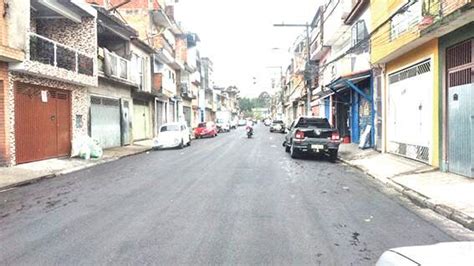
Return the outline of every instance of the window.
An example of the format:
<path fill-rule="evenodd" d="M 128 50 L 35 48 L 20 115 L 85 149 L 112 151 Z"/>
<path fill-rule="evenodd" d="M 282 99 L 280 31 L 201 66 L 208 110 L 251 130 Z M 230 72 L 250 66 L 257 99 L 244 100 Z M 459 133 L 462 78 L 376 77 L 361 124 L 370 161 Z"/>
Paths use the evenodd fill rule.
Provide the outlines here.
<path fill-rule="evenodd" d="M 300 119 L 297 125 L 297 127 L 304 128 L 331 128 L 331 127 L 327 119 L 323 118 L 315 118 L 309 119 L 303 118 L 301 119 Z"/>
<path fill-rule="evenodd" d="M 160 130 L 160 132 L 175 131 L 179 131 L 180 129 L 178 125 L 164 125 L 166 126 L 162 126 Z"/>
<path fill-rule="evenodd" d="M 412 27 L 420 22 L 422 13 L 422 6 L 421 1 L 412 1 L 408 6 L 404 12 L 399 13 L 392 18 L 390 25 L 390 37 L 392 41 L 397 38 L 407 31 Z"/>
<path fill-rule="evenodd" d="M 352 26 L 351 45 L 353 47 L 359 43 L 365 40 L 368 36 L 368 32 L 366 26 L 366 24 L 364 20 L 359 20 Z"/>

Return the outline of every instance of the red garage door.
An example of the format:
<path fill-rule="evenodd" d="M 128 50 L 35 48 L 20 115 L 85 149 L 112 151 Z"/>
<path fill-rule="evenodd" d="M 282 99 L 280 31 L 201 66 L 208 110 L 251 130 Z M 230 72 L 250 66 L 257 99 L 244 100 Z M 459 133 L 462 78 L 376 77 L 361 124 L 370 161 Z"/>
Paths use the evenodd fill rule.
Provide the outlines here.
<path fill-rule="evenodd" d="M 17 163 L 22 163 L 63 156 L 70 155 L 71 129 L 70 93 L 66 91 L 22 83 L 15 83 L 15 126 L 16 160 Z"/>

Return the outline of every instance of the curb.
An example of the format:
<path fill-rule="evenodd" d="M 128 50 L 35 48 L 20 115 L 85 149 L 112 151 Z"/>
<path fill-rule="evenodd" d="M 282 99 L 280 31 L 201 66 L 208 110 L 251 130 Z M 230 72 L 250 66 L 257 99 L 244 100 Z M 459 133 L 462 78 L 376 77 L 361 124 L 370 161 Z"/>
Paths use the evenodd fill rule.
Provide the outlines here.
<path fill-rule="evenodd" d="M 59 176 L 68 174 L 97 166 L 115 161 L 128 157 L 140 154 L 145 153 L 152 150 L 152 148 L 148 148 L 144 150 L 134 153 L 132 153 L 121 156 L 112 157 L 98 161 L 94 162 L 90 162 L 87 164 L 75 167 L 68 169 L 61 170 L 57 172 L 45 174 L 45 175 L 26 180 L 0 187 L 0 192 L 11 189 L 16 187 L 20 187 L 25 186 L 32 184 L 37 183 L 43 180 L 54 178 Z"/>
<path fill-rule="evenodd" d="M 392 180 L 385 182 L 381 182 L 389 187 L 394 189 L 406 197 L 416 205 L 421 207 L 430 209 L 435 212 L 451 220 L 460 224 L 470 230 L 474 231 L 474 218 L 464 213 L 446 205 L 437 203 L 430 198 L 423 195 L 407 187 Z M 369 176 L 377 180 L 379 180 L 369 172 L 365 169 L 353 164 L 349 161 L 339 157 L 339 160 L 348 165 L 352 167 L 360 170 Z"/>

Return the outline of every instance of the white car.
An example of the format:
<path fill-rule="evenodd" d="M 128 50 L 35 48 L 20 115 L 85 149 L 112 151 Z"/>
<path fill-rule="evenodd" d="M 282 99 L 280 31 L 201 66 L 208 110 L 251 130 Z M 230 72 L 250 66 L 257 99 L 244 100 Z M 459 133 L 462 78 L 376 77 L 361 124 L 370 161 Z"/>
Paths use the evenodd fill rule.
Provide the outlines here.
<path fill-rule="evenodd" d="M 185 123 L 167 123 L 162 125 L 159 130 L 158 137 L 154 139 L 153 144 L 153 149 L 173 148 L 177 147 L 181 149 L 185 146 L 191 146 L 191 138 L 189 129 Z"/>
<path fill-rule="evenodd" d="M 230 124 L 229 122 L 224 120 L 225 119 L 217 119 L 216 124 L 217 127 L 219 132 L 221 133 L 222 132 L 229 132 L 230 130 Z"/>
<path fill-rule="evenodd" d="M 474 265 L 474 242 L 445 242 L 432 245 L 413 246 L 394 248 L 384 252 L 376 263 L 376 266 L 407 266 L 430 265 Z"/>
<path fill-rule="evenodd" d="M 230 125 L 231 129 L 236 129 L 238 125 L 238 119 L 234 119 L 230 121 Z"/>

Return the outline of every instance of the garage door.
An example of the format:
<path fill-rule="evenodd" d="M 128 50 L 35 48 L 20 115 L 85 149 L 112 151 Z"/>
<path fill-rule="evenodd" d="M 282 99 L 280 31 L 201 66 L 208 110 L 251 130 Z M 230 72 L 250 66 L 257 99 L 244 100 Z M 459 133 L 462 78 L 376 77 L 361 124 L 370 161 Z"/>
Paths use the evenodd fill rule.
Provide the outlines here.
<path fill-rule="evenodd" d="M 432 119 L 433 121 L 432 108 L 433 75 L 431 69 L 431 61 L 428 60 L 421 63 L 414 65 L 395 73 L 389 75 L 387 128 L 388 148 L 389 152 L 396 153 L 400 155 L 425 162 L 430 162 L 432 143 Z"/>
<path fill-rule="evenodd" d="M 50 88 L 21 83 L 16 83 L 15 100 L 15 117 L 16 163 L 22 163 L 69 155 L 71 144 L 71 136 L 70 132 L 71 128 L 70 96 L 69 92 Z"/>
<path fill-rule="evenodd" d="M 134 105 L 133 122 L 133 132 L 134 140 L 140 140 L 148 138 L 148 133 L 151 128 L 150 127 L 150 109 L 147 103 L 147 102 L 135 100 L 133 101 Z"/>
<path fill-rule="evenodd" d="M 113 99 L 97 97 L 91 97 L 91 137 L 99 142 L 101 147 L 104 148 L 116 147 L 121 146 L 121 138 L 120 115 L 120 104 L 118 99 Z"/>

